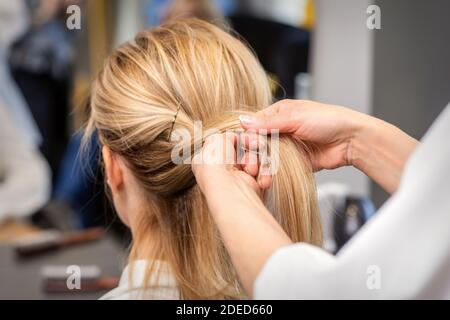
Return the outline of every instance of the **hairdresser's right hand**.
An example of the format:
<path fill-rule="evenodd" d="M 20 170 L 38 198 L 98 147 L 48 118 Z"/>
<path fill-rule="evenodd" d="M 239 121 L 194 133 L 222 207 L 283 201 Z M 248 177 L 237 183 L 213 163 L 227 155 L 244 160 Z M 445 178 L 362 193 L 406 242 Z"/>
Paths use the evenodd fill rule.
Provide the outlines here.
<path fill-rule="evenodd" d="M 389 123 L 348 108 L 309 101 L 295 100 L 282 100 L 252 116 L 240 116 L 241 124 L 246 130 L 279 129 L 280 133 L 289 133 L 295 138 L 308 142 L 317 147 L 311 149 L 311 159 L 315 170 L 328 169 L 333 169 L 344 166 L 353 165 L 373 179 L 388 192 L 392 193 L 397 189 L 403 170 L 404 165 L 417 145 L 417 141 Z"/>
<path fill-rule="evenodd" d="M 315 170 L 328 169 L 332 169 L 352 164 L 353 160 L 352 150 L 351 146 L 354 138 L 362 128 L 364 123 L 369 117 L 365 115 L 343 107 L 328 105 L 310 101 L 294 100 L 282 100 L 256 114 L 255 116 L 240 116 L 242 126 L 248 130 L 253 129 L 257 130 L 264 129 L 278 129 L 282 133 L 288 133 L 292 134 L 294 138 L 312 143 L 317 146 L 317 150 L 313 150 L 312 160 Z"/>

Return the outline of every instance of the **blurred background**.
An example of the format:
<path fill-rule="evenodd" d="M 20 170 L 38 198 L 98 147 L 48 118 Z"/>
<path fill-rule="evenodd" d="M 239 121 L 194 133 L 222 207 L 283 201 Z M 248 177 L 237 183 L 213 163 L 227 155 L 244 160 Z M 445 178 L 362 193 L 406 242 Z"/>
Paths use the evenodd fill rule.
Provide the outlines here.
<path fill-rule="evenodd" d="M 106 195 L 95 136 L 91 142 L 92 147 L 80 153 L 83 125 L 87 119 L 90 84 L 109 52 L 122 43 L 131 39 L 140 30 L 153 27 L 178 16 L 195 16 L 219 25 L 228 24 L 252 47 L 272 81 L 274 95 L 277 99 L 288 98 L 309 99 L 346 106 L 374 115 L 392 123 L 419 140 L 450 100 L 450 2 L 445 0 L 372 0 L 60 0 L 0 0 L 0 299 L 98 298 L 102 292 L 115 285 L 126 257 L 130 236 L 115 215 Z M 389 197 L 365 176 L 352 168 L 317 173 L 322 216 L 325 226 L 326 249 L 335 253 Z M 85 291 L 66 292 L 64 265 L 83 265 L 89 280 Z M 367 27 L 368 7 L 374 4 L 380 8 L 381 29 L 373 30 Z"/>

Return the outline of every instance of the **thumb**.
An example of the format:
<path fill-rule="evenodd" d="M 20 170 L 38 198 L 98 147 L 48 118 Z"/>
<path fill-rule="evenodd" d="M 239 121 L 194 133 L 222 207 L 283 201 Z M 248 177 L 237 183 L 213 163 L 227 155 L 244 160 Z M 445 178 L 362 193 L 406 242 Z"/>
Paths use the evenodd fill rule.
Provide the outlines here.
<path fill-rule="evenodd" d="M 241 115 L 239 118 L 242 127 L 247 130 L 253 130 L 257 132 L 261 130 L 265 130 L 278 129 L 280 133 L 291 133 L 295 132 L 295 123 L 292 118 L 288 114 L 280 113 L 269 115 L 263 112 L 252 115 Z"/>

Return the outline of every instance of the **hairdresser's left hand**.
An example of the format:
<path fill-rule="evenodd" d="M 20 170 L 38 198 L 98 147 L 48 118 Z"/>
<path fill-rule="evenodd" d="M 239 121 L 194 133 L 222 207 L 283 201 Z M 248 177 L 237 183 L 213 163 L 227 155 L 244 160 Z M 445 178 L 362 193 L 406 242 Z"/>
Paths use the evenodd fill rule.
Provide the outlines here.
<path fill-rule="evenodd" d="M 264 190 L 271 184 L 271 176 L 263 174 L 260 169 L 260 161 L 257 153 L 259 146 L 258 144 L 254 145 L 249 149 L 239 158 L 237 150 L 240 144 L 245 146 L 245 140 L 248 140 L 247 134 L 228 133 L 213 135 L 207 138 L 201 151 L 194 156 L 192 166 L 193 172 L 200 187 L 204 193 L 216 189 L 226 187 L 226 183 L 230 178 L 232 183 L 236 187 L 244 189 L 248 188 L 253 191 L 262 199 Z"/>
<path fill-rule="evenodd" d="M 203 148 L 193 159 L 192 169 L 199 185 L 206 199 L 211 214 L 220 232 L 225 245 L 247 294 L 251 298 L 253 291 L 253 283 L 268 259 L 277 249 L 293 243 L 265 206 L 262 200 L 265 188 L 271 184 L 271 176 L 263 174 L 259 171 L 267 171 L 261 168 L 260 160 L 255 162 L 256 152 L 245 153 L 243 161 L 238 160 L 239 141 L 251 151 L 265 149 L 258 146 L 265 142 L 258 140 L 256 144 L 250 143 L 247 136 L 231 133 L 212 136 L 206 140 Z"/>

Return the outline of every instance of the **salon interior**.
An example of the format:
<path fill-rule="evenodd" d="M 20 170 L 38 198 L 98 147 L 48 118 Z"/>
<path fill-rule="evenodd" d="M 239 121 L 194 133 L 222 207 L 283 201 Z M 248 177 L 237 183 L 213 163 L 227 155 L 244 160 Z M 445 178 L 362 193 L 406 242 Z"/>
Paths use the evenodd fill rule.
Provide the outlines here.
<path fill-rule="evenodd" d="M 419 141 L 449 101 L 450 75 L 450 2 L 445 0 L 420 1 L 396 0 L 148 0 L 0 0 L 0 299 L 54 300 L 97 299 L 118 285 L 120 274 L 127 260 L 132 236 L 116 214 L 107 188 L 99 148 L 84 148 L 83 131 L 89 116 L 91 83 L 103 66 L 106 57 L 122 43 L 132 40 L 137 32 L 158 26 L 179 15 L 191 16 L 211 22 L 221 20 L 252 49 L 268 75 L 274 100 L 291 99 L 311 100 L 347 106 L 390 122 Z M 355 168 L 347 167 L 332 171 L 324 170 L 315 173 L 324 238 L 323 248 L 335 255 L 388 199 L 388 194 Z M 81 289 L 74 290 L 67 281 L 74 266 L 82 269 Z M 89 146 L 99 146 L 100 142 L 94 134 L 88 141 Z"/>

